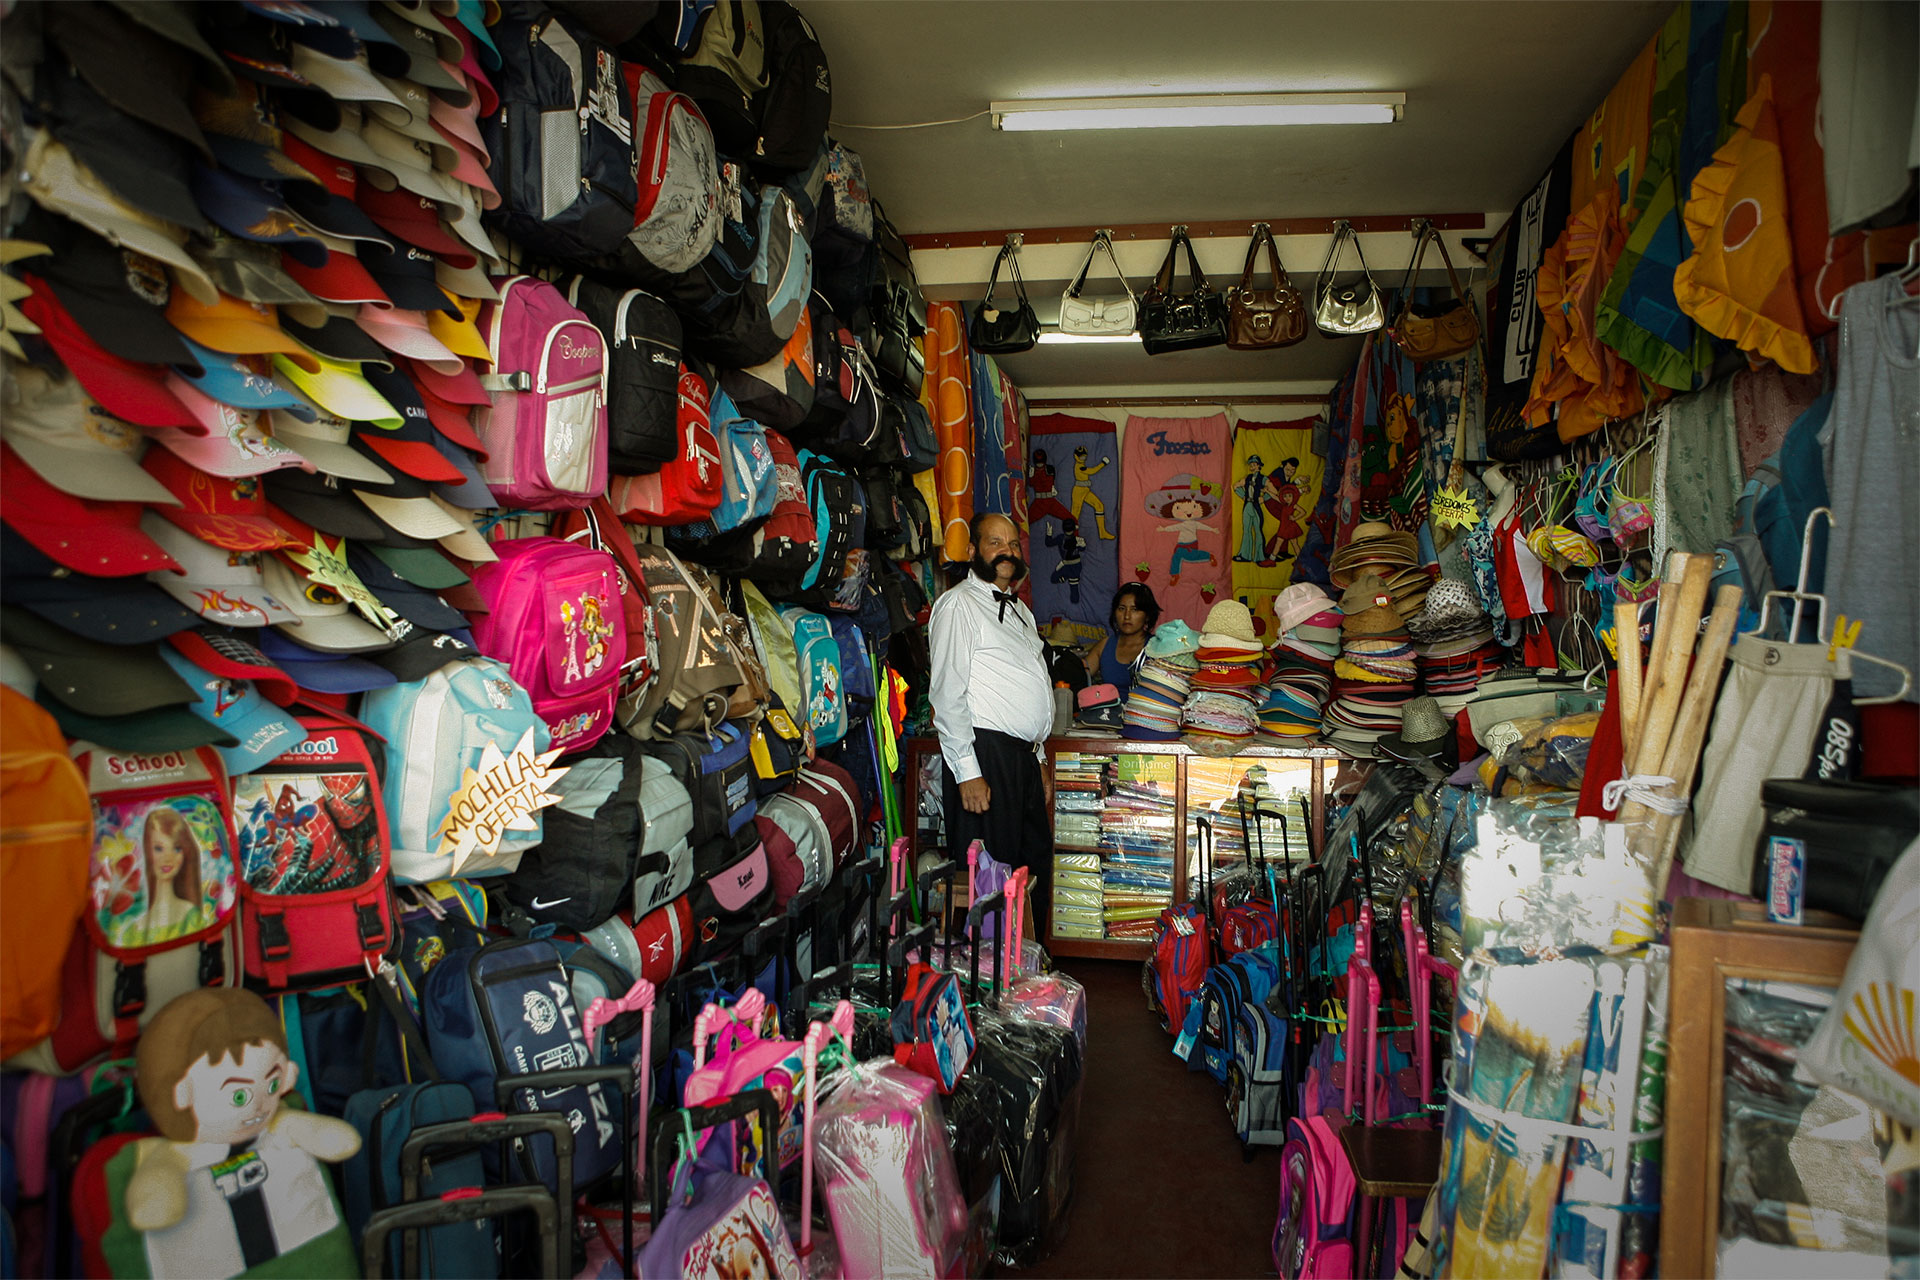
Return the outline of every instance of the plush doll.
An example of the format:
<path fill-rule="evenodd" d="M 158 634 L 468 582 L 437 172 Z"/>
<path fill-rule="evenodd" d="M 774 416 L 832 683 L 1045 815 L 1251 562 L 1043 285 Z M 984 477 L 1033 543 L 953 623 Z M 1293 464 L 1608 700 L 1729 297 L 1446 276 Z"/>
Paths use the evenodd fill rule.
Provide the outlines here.
<path fill-rule="evenodd" d="M 137 1084 L 141 1099 L 161 1136 L 137 1143 L 133 1169 L 125 1184 L 124 1222 L 141 1235 L 147 1273 L 155 1277 L 356 1274 L 353 1250 L 327 1176 L 316 1161 L 342 1162 L 360 1149 L 359 1133 L 345 1121 L 281 1105 L 297 1084 L 298 1066 L 290 1060 L 280 1019 L 260 996 L 239 989 L 209 988 L 185 993 L 164 1007 L 144 1032 L 137 1049 Z"/>

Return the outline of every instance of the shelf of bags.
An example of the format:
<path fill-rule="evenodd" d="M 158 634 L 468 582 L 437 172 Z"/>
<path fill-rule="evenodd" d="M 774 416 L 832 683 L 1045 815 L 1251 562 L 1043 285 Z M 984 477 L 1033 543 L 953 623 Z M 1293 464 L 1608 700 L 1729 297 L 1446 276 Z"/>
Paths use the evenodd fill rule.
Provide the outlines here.
<path fill-rule="evenodd" d="M 1128 960 L 1147 960 L 1152 955 L 1152 941 L 1139 940 L 1076 938 L 1054 935 L 1048 940 L 1047 947 L 1052 957 Z"/>

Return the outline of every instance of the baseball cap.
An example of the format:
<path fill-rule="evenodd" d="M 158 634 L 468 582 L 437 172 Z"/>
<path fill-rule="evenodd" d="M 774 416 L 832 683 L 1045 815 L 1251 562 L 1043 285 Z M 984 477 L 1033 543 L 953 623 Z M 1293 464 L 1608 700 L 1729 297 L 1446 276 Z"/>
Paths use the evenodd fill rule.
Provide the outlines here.
<path fill-rule="evenodd" d="M 487 161 L 480 151 L 449 135 L 443 135 L 454 154 L 454 162 L 448 171 L 454 179 L 471 189 L 483 210 L 497 209 L 503 200 L 487 174 Z M 436 122 L 435 129 L 442 128 Z"/>
<path fill-rule="evenodd" d="M 163 312 L 174 291 L 164 264 L 147 254 L 117 246 L 78 224 L 36 209 L 21 221 L 19 235 L 48 245 L 50 254 L 34 257 L 24 277 L 37 292 L 49 292 L 94 341 L 122 359 L 140 362 L 169 363 L 190 359 Z"/>
<path fill-rule="evenodd" d="M 330 181 L 325 188 L 287 188 L 286 197 L 288 208 L 324 235 L 338 240 L 363 241 L 385 245 L 391 244 L 391 238 L 378 227 L 354 201 L 353 193 L 357 188 L 357 179 L 344 194 L 336 189 Z M 329 174 L 340 168 L 353 169 L 336 161 L 329 161 L 327 167 Z"/>
<path fill-rule="evenodd" d="M 458 305 L 437 285 L 434 268 L 435 258 L 433 252 L 411 245 L 400 246 L 390 251 L 368 243 L 360 248 L 359 255 L 362 264 L 398 308 L 416 311 L 440 310 L 456 317 L 460 314 Z"/>
<path fill-rule="evenodd" d="M 267 516 L 267 505 L 257 477 L 218 477 L 192 465 L 169 449 L 150 449 L 142 464 L 146 473 L 176 499 L 178 505 L 157 508 L 162 516 L 193 536 L 216 547 L 234 551 L 260 551 L 289 545 L 292 539 Z"/>
<path fill-rule="evenodd" d="M 206 626 L 174 633 L 167 639 L 171 647 L 205 671 L 231 679 L 249 681 L 267 698 L 282 706 L 290 705 L 300 696 L 297 684 L 257 647 L 248 640 L 229 632 Z M 262 637 L 271 632 L 255 632 Z"/>
<path fill-rule="evenodd" d="M 89 716 L 74 710 L 43 690 L 37 690 L 34 701 L 52 714 L 64 735 L 73 740 L 93 743 L 114 750 L 133 753 L 185 750 L 204 745 L 234 745 L 234 740 L 223 730 L 201 719 L 182 706 L 170 706 L 128 715 L 110 716 Z"/>
<path fill-rule="evenodd" d="M 141 577 L 97 578 L 68 571 L 10 529 L 0 526 L 0 596 L 9 604 L 21 606 L 70 631 L 108 644 L 135 644 L 153 641 L 198 623 L 197 616 Z"/>
<path fill-rule="evenodd" d="M 251 302 L 276 306 L 282 325 L 297 320 L 313 326 L 324 322 L 327 315 L 322 301 L 291 278 L 282 265 L 283 256 L 276 246 L 247 240 L 213 226 L 190 245 L 190 251 L 223 293 Z"/>
<path fill-rule="evenodd" d="M 498 300 L 498 291 L 476 259 L 474 266 L 456 267 L 447 257 L 443 256 L 436 259 L 435 280 L 447 292 L 463 298 Z"/>
<path fill-rule="evenodd" d="M 163 662 L 155 645 L 113 645 L 90 640 L 11 604 L 0 607 L 0 636 L 24 660 L 39 682 L 39 687 L 73 709 L 89 715 L 118 715 L 189 703 L 195 695 Z"/>
<path fill-rule="evenodd" d="M 436 539 L 439 546 L 451 554 L 470 563 L 483 563 L 495 561 L 499 558 L 488 541 L 472 524 L 474 509 L 465 509 L 449 501 L 438 492 L 433 492 L 432 499 L 444 507 L 465 526 L 460 533 Z"/>
<path fill-rule="evenodd" d="M 348 562 L 362 582 L 391 610 L 416 627 L 436 631 L 459 630 L 467 625 L 466 618 L 459 611 L 444 603 L 434 592 L 415 585 L 398 576 L 381 560 L 365 548 L 350 545 L 347 550 Z"/>
<path fill-rule="evenodd" d="M 168 132 L 206 153 L 206 144 L 186 105 L 193 77 L 193 62 L 186 50 L 103 4 L 87 2 L 49 5 L 42 8 L 44 34 L 68 59 L 94 90 L 121 112 Z"/>
<path fill-rule="evenodd" d="M 369 170 L 369 182 L 381 189 L 392 189 L 396 184 L 416 194 L 432 198 L 449 207 L 457 205 L 460 199 L 458 184 L 435 165 L 436 154 L 429 145 L 410 138 L 370 115 L 363 115 L 360 128 L 361 140 L 377 159 L 378 167 Z"/>
<path fill-rule="evenodd" d="M 192 99 L 192 110 L 220 167 L 253 179 L 308 184 L 316 182 L 318 176 L 286 149 L 288 138 L 275 95 L 264 92 L 260 84 L 241 78 L 223 90 L 197 89 Z M 337 108 L 331 114 L 337 123 Z"/>
<path fill-rule="evenodd" d="M 460 201 L 447 216 L 450 229 L 496 271 L 500 270 L 505 257 L 491 238 L 482 221 L 480 209 L 470 190 L 462 185 Z M 468 296 L 484 296 L 475 294 Z"/>
<path fill-rule="evenodd" d="M 479 375 L 470 364 L 463 363 L 459 373 L 449 374 L 425 365 L 409 366 L 422 390 L 456 406 L 490 407 L 493 399 L 481 383 Z"/>
<path fill-rule="evenodd" d="M 328 244 L 328 256 L 317 266 L 308 265 L 289 257 L 283 262 L 288 275 L 315 296 L 328 302 L 343 304 L 369 303 L 389 307 L 393 305 L 386 292 L 359 261 L 354 241 L 334 240 Z"/>
<path fill-rule="evenodd" d="M 279 245 L 286 255 L 316 267 L 325 261 L 327 250 L 315 231 L 290 209 L 278 188 L 231 172 L 202 164 L 194 164 L 189 179 L 196 202 L 211 221 L 233 234 L 252 241 Z"/>
<path fill-rule="evenodd" d="M 232 77 L 215 52 L 200 35 L 195 26 L 194 17 L 187 7 L 172 0 L 109 0 L 123 17 L 130 19 L 197 58 L 200 72 L 210 71 L 222 84 Z"/>
<path fill-rule="evenodd" d="M 119 577 L 178 567 L 171 554 L 143 531 L 141 517 L 146 508 L 138 502 L 90 500 L 71 495 L 43 480 L 10 446 L 0 442 L 0 490 L 7 496 L 0 518 L 31 545 L 66 569 L 99 577 Z"/>
<path fill-rule="evenodd" d="M 412 476 L 402 473 L 393 476 L 389 485 L 379 489 L 355 487 L 351 491 L 379 520 L 412 538 L 433 539 L 456 534 L 467 525 L 430 500 L 428 486 Z"/>
<path fill-rule="evenodd" d="M 420 312 L 394 308 L 384 309 L 362 306 L 356 321 L 361 328 L 387 349 L 415 361 L 451 372 L 460 364 L 461 357 L 448 348 L 430 327 L 427 317 Z M 445 320 L 441 313 L 434 312 L 434 316 Z"/>
<path fill-rule="evenodd" d="M 447 140 L 462 143 L 473 150 L 485 164 L 488 157 L 487 148 L 478 126 L 477 116 L 490 115 L 492 111 L 473 105 L 464 108 L 455 106 L 442 99 L 429 95 L 429 118 Z"/>
<path fill-rule="evenodd" d="M 387 353 L 355 324 L 350 316 L 329 315 L 322 324 L 309 326 L 295 323 L 290 317 L 282 315 L 282 328 L 311 352 L 338 361 L 353 363 L 373 363 L 380 367 L 392 369 L 393 363 Z"/>
<path fill-rule="evenodd" d="M 232 354 L 275 354 L 277 366 L 281 358 L 311 370 L 318 367 L 314 357 L 280 328 L 275 307 L 219 293 L 211 303 L 204 303 L 176 289 L 167 308 L 167 318 L 180 333 L 202 346 Z"/>
<path fill-rule="evenodd" d="M 456 0 L 454 15 L 460 25 L 469 36 L 462 44 L 474 48 L 479 57 L 490 67 L 498 68 L 501 64 L 501 56 L 485 24 L 486 9 L 481 0 Z"/>
<path fill-rule="evenodd" d="M 432 445 L 437 433 L 432 429 L 425 405 L 408 377 L 399 371 L 369 371 L 365 378 L 399 413 L 401 420 L 399 426 L 370 429 L 363 426 L 358 433 L 358 439 L 381 459 L 420 479 L 437 482 L 458 482 L 462 476 Z"/>
<path fill-rule="evenodd" d="M 287 135 L 304 142 L 322 153 L 360 166 L 364 178 L 386 185 L 393 183 L 389 161 L 370 146 L 361 134 L 363 117 L 356 105 L 342 103 L 339 108 L 341 121 L 337 128 L 322 129 L 296 118 L 288 118 L 284 124 Z"/>
<path fill-rule="evenodd" d="M 429 313 L 428 322 L 431 332 L 446 346 L 457 355 L 474 359 L 490 364 L 494 363 L 494 355 L 478 329 L 475 321 L 482 304 L 478 299 L 457 298 L 455 302 L 459 315 L 451 316 L 441 310 Z"/>
<path fill-rule="evenodd" d="M 434 445 L 441 454 L 462 476 L 458 482 L 437 482 L 432 485 L 432 493 L 456 508 L 467 510 L 481 510 L 495 506 L 498 502 L 487 485 L 473 456 L 458 444 L 442 435 L 436 435 Z"/>
<path fill-rule="evenodd" d="M 138 466 L 147 441 L 139 429 L 107 415 L 69 374 L 57 377 L 35 365 L 6 363 L 7 378 L 0 380 L 0 437 L 46 482 L 72 495 L 99 501 L 130 501 L 171 504 L 178 500 Z"/>
<path fill-rule="evenodd" d="M 267 21 L 242 5 L 237 13 L 231 10 L 214 26 L 215 38 L 228 65 L 238 77 L 270 88 L 279 106 L 289 115 L 296 115 L 328 128 L 338 120 L 338 109 L 332 98 L 293 64 L 293 50 L 300 47 L 290 40 L 284 24 Z"/>
<path fill-rule="evenodd" d="M 330 414 L 320 414 L 310 423 L 277 412 L 269 416 L 276 440 L 304 456 L 317 470 L 333 476 L 365 483 L 382 484 L 391 480 L 392 473 L 351 446 L 352 430 L 350 423 Z"/>
<path fill-rule="evenodd" d="M 394 642 L 387 631 L 369 622 L 349 605 L 345 590 L 371 596 L 351 573 L 326 572 L 321 575 L 327 581 L 316 581 L 312 575 L 280 558 L 271 558 L 265 567 L 267 581 L 281 589 L 292 603 L 299 624 L 290 632 L 302 646 L 331 653 L 367 653 L 387 648 Z M 386 613 L 396 626 L 399 620 L 389 609 Z"/>
<path fill-rule="evenodd" d="M 409 370 L 413 375 L 414 384 L 427 411 L 429 420 L 443 438 L 484 459 L 490 455 L 472 427 L 470 406 L 450 402 L 429 389 L 419 374 L 422 365 L 408 365 Z"/>
<path fill-rule="evenodd" d="M 38 99 L 48 130 L 120 198 L 146 213 L 192 230 L 204 225 L 187 182 L 187 146 L 180 139 L 141 119 L 118 111 L 78 76 L 69 72 L 57 57 L 43 63 L 37 75 Z"/>
<path fill-rule="evenodd" d="M 414 21 L 382 4 L 371 9 L 373 18 L 393 39 L 409 60 L 403 76 L 459 103 L 469 100 L 470 95 L 460 80 L 440 65 L 440 59 L 457 60 L 460 55 L 459 41 L 441 25 L 423 13 Z"/>
<path fill-rule="evenodd" d="M 365 660 L 351 655 L 325 653 L 299 644 L 282 632 L 271 628 L 260 633 L 261 651 L 278 664 L 281 670 L 303 690 L 332 694 L 353 694 L 391 686 L 399 682 L 392 672 Z"/>
<path fill-rule="evenodd" d="M 42 336 L 81 385 L 113 416 L 140 426 L 190 426 L 198 423 L 166 388 L 164 368 L 125 360 L 100 348 L 46 288 L 41 288 L 19 302 L 20 311 L 39 327 Z"/>
<path fill-rule="evenodd" d="M 338 57 L 348 56 L 363 43 L 367 45 L 373 65 L 378 69 L 403 69 L 407 61 L 389 35 L 371 19 L 365 0 L 340 0 L 327 4 L 324 11 L 293 0 L 245 0 L 248 7 L 289 25 L 289 36 Z M 306 20 L 302 12 L 313 14 L 320 21 Z"/>
<path fill-rule="evenodd" d="M 470 577 L 444 556 L 429 547 L 399 547 L 376 544 L 366 548 L 397 576 L 413 585 L 435 592 L 443 592 L 470 582 Z"/>
<path fill-rule="evenodd" d="M 367 183 L 358 190 L 356 200 L 372 221 L 405 242 L 470 267 L 476 261 L 473 252 L 442 225 L 442 206 L 433 199 L 404 189 L 384 190 Z"/>
<path fill-rule="evenodd" d="M 263 585 L 260 563 L 265 553 L 231 551 L 213 546 L 151 513 L 143 517 L 141 528 L 182 566 L 182 572 L 162 571 L 149 575 L 149 579 L 206 620 L 230 626 L 256 627 L 293 620 L 295 615 Z"/>
<path fill-rule="evenodd" d="M 280 510 L 324 533 L 357 541 L 364 539 L 378 540 L 385 535 L 385 527 L 366 510 L 352 500 L 336 478 L 327 474 L 288 473 L 269 477 L 265 485 L 266 496 Z"/>
<path fill-rule="evenodd" d="M 451 633 L 416 628 L 402 642 L 384 651 L 368 655 L 368 661 L 388 671 L 404 684 L 421 680 L 448 664 L 461 659 L 480 656 L 472 644 L 469 632 Z"/>
<path fill-rule="evenodd" d="M 291 416 L 311 420 L 317 412 L 307 402 L 273 380 L 266 371 L 268 363 L 260 356 L 238 356 L 214 351 L 183 338 L 198 363 L 198 375 L 186 367 L 177 367 L 174 372 L 185 382 L 209 398 L 226 405 L 245 410 L 283 410 Z"/>
<path fill-rule="evenodd" d="M 231 774 L 249 773 L 307 739 L 306 730 L 263 697 L 250 681 L 207 671 L 170 646 L 161 646 L 158 656 L 188 687 L 196 697 L 187 707 L 193 714 L 231 735 L 237 741 L 233 746 L 217 748 Z"/>
<path fill-rule="evenodd" d="M 291 65 L 316 86 L 338 101 L 389 105 L 403 112 L 407 109 L 400 99 L 373 74 L 368 52 L 364 46 L 355 49 L 350 57 L 338 57 L 309 43 L 295 42 L 292 46 Z"/>
<path fill-rule="evenodd" d="M 151 428 L 150 435 L 192 465 L 213 475 L 227 478 L 254 476 L 289 467 L 308 469 L 311 465 L 302 456 L 275 440 L 261 411 L 239 409 L 209 398 L 175 375 L 169 375 L 169 389 L 194 414 L 202 429 Z"/>
<path fill-rule="evenodd" d="M 276 374 L 329 413 L 356 423 L 370 423 L 381 428 L 396 429 L 403 423 L 399 411 L 375 390 L 363 373 L 376 372 L 364 365 L 309 355 L 306 360 L 313 368 L 309 369 L 283 356 L 276 356 L 274 362 Z"/>

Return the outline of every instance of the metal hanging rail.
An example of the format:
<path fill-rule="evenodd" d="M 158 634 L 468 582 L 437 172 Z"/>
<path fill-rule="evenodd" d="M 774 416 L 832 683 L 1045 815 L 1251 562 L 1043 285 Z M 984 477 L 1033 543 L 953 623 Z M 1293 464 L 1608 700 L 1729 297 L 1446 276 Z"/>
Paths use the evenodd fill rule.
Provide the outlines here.
<path fill-rule="evenodd" d="M 1001 246 L 1010 235 L 1020 235 L 1029 245 L 1089 242 L 1097 230 L 1106 230 L 1114 242 L 1167 240 L 1174 222 L 1129 224 L 1107 227 L 1093 224 L 1052 228 L 941 232 L 904 235 L 903 240 L 912 249 L 929 250 Z M 1345 219 L 1357 233 L 1410 232 L 1422 216 L 1438 230 L 1487 230 L 1486 217 L 1481 213 L 1358 216 Z M 1339 217 L 1266 220 L 1274 236 L 1331 235 Z M 1190 237 L 1197 239 L 1244 237 L 1258 219 L 1186 222 Z"/>

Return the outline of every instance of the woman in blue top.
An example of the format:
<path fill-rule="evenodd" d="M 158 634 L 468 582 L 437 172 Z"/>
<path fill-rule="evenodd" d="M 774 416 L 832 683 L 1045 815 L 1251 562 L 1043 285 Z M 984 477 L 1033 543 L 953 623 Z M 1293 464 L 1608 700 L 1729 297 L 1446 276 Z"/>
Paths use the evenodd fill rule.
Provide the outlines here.
<path fill-rule="evenodd" d="M 1129 693 L 1135 663 L 1158 623 L 1162 611 L 1150 588 L 1144 583 L 1128 583 L 1115 593 L 1110 611 L 1111 634 L 1106 642 L 1088 655 L 1089 676 L 1097 682 L 1114 684 L 1123 698 Z"/>

